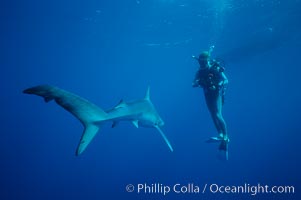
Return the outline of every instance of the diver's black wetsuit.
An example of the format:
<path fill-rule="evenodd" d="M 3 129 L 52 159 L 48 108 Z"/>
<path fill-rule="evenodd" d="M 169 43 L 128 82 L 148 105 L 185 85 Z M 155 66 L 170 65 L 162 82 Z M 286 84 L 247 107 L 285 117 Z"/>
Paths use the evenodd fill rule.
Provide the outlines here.
<path fill-rule="evenodd" d="M 225 88 L 228 82 L 228 80 L 224 73 L 224 68 L 219 65 L 216 61 L 212 61 L 205 64 L 200 62 L 200 68 L 197 72 L 194 79 L 193 83 L 193 87 L 202 87 L 204 91 L 204 94 L 207 106 L 219 135 L 221 137 L 224 139 L 228 139 L 226 123 L 222 115 L 222 107 L 224 102 Z"/>

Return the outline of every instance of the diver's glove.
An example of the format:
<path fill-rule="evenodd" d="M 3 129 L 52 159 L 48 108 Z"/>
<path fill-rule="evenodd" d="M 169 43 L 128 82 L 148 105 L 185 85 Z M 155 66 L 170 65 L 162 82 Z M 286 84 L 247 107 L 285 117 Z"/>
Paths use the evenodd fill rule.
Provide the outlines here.
<path fill-rule="evenodd" d="M 228 82 L 227 80 L 223 80 L 225 81 L 220 81 L 218 84 L 218 88 L 225 88 L 227 86 Z"/>
<path fill-rule="evenodd" d="M 220 81 L 218 84 L 219 87 L 221 87 L 225 85 L 227 83 L 224 81 Z"/>
<path fill-rule="evenodd" d="M 192 87 L 201 87 L 199 81 L 200 80 L 196 80 L 192 82 Z"/>
<path fill-rule="evenodd" d="M 198 57 L 197 57 L 193 55 L 191 57 L 194 59 L 199 60 Z"/>
<path fill-rule="evenodd" d="M 209 90 L 216 90 L 218 88 L 214 85 L 211 85 L 209 88 Z"/>

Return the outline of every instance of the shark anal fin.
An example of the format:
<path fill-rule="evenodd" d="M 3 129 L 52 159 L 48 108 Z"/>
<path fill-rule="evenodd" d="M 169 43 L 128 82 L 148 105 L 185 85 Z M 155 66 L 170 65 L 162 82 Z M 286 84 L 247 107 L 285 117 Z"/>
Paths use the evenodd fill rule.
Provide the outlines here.
<path fill-rule="evenodd" d="M 54 99 L 50 97 L 44 97 L 44 101 L 47 103 L 52 100 Z"/>
<path fill-rule="evenodd" d="M 99 128 L 97 125 L 92 124 L 88 124 L 85 128 L 79 144 L 77 148 L 76 154 L 77 156 L 81 154 L 86 148 L 98 132 Z"/>
<path fill-rule="evenodd" d="M 139 121 L 137 120 L 133 120 L 132 122 L 135 127 L 138 128 L 139 128 Z"/>
<path fill-rule="evenodd" d="M 112 126 L 110 127 L 115 128 L 118 124 L 120 122 L 117 121 L 113 121 Z"/>

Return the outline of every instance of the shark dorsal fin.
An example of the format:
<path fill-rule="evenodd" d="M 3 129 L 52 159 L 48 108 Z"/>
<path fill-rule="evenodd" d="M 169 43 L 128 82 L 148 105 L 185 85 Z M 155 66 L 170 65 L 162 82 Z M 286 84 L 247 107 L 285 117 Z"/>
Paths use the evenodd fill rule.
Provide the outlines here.
<path fill-rule="evenodd" d="M 148 86 L 146 94 L 144 99 L 146 100 L 150 100 L 150 86 Z"/>
<path fill-rule="evenodd" d="M 114 108 L 122 108 L 126 106 L 126 104 L 122 98 L 119 102 Z"/>

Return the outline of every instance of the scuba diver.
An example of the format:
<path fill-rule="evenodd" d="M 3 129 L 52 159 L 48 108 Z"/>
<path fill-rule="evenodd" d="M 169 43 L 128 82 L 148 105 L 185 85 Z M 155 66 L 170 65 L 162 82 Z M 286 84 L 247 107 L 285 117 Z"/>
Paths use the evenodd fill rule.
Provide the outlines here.
<path fill-rule="evenodd" d="M 226 155 L 226 159 L 228 159 L 228 144 L 229 140 L 228 136 L 226 123 L 222 115 L 222 108 L 224 103 L 224 99 L 226 87 L 228 83 L 228 80 L 224 72 L 224 68 L 219 62 L 215 60 L 210 58 L 212 50 L 213 50 L 214 46 L 211 46 L 209 51 L 203 51 L 198 57 L 194 56 L 191 56 L 198 61 L 200 67 L 196 73 L 195 78 L 192 84 L 193 87 L 199 87 L 203 88 L 206 104 L 210 113 L 219 136 L 209 138 L 208 142 L 220 142 L 219 150 L 225 151 Z"/>

